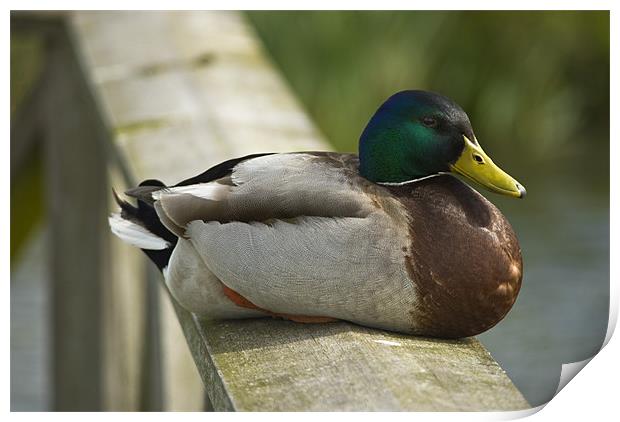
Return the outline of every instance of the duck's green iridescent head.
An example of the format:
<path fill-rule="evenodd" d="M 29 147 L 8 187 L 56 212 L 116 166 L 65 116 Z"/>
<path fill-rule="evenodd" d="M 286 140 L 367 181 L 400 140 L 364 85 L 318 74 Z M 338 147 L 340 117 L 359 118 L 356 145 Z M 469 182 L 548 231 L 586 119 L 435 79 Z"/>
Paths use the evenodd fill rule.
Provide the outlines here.
<path fill-rule="evenodd" d="M 467 115 L 458 105 L 446 97 L 435 93 L 424 91 L 402 91 L 389 98 L 372 117 L 361 136 L 359 145 L 360 173 L 366 178 L 377 183 L 398 184 L 443 172 L 452 172 L 460 174 L 496 192 L 515 197 L 524 197 L 526 192 L 523 186 L 493 163 L 480 146 L 475 136 Z"/>

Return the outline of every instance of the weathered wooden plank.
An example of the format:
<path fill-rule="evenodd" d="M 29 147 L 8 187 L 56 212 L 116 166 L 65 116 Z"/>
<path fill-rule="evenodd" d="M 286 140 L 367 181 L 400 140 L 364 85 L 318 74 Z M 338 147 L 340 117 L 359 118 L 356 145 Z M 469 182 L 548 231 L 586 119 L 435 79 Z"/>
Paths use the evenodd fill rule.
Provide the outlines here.
<path fill-rule="evenodd" d="M 149 357 L 144 362 L 152 362 L 142 367 L 142 385 L 140 401 L 140 408 L 152 410 L 201 410 L 204 406 L 204 391 L 186 345 L 177 319 L 168 306 L 161 306 L 161 290 L 150 281 L 146 287 L 154 304 L 159 311 L 155 315 L 151 305 L 147 319 L 147 331 L 151 338 L 159 332 L 162 336 L 153 342 L 147 342 L 143 357 Z M 90 72 L 93 68 L 87 56 L 81 48 L 79 51 L 83 60 L 83 68 L 96 88 L 93 90 L 103 112 L 102 117 L 109 125 L 109 132 L 120 142 L 150 130 L 164 126 L 157 121 L 158 116 L 175 116 L 174 110 L 182 117 L 185 107 L 183 97 L 177 102 L 171 101 L 165 93 L 176 87 L 179 81 L 174 79 L 172 84 L 164 78 L 163 87 L 155 85 L 145 86 L 138 83 L 132 87 L 127 85 L 131 79 L 119 84 L 102 82 L 100 85 Z M 135 28 L 140 27 L 139 21 L 127 20 L 118 15 L 102 13 L 102 17 L 108 16 L 111 20 L 105 21 L 113 27 L 98 27 L 99 14 L 78 14 L 74 16 L 71 27 L 74 32 L 74 40 L 79 45 L 91 45 L 83 42 L 92 38 L 78 36 L 79 21 L 86 25 L 86 31 L 96 40 L 99 34 L 105 36 L 112 34 L 122 35 L 122 29 L 117 26 L 120 21 Z M 140 169 L 136 170 L 133 165 L 122 169 L 126 179 L 136 180 L 144 177 Z M 102 50 L 102 52 L 123 50 L 116 37 L 114 42 Z M 136 98 L 143 100 L 145 107 L 133 107 L 131 101 Z M 160 91 L 165 92 L 163 97 L 149 98 L 142 94 L 151 92 L 153 96 Z M 154 155 L 158 155 L 172 146 L 169 142 L 167 147 L 162 149 L 155 146 Z M 128 161 L 125 154 L 121 154 L 120 162 L 141 163 L 142 160 Z M 86 15 L 93 17 L 95 22 L 86 22 L 79 20 Z M 102 93 L 118 100 L 111 104 Z M 116 185 L 117 189 L 121 191 L 128 185 Z M 128 104 L 130 108 L 123 108 L 123 104 Z M 161 82 L 157 77 L 152 82 Z M 115 109 L 116 116 L 109 111 Z M 115 116 L 120 119 L 115 122 Z M 170 301 L 166 295 L 165 300 Z"/>
<path fill-rule="evenodd" d="M 82 81 L 80 70 L 65 31 L 59 30 L 51 41 L 48 70 L 45 83 L 45 93 L 40 95 L 45 104 L 45 142 L 46 196 L 51 238 L 55 246 L 50 251 L 51 257 L 53 354 L 53 409 L 58 410 L 102 410 L 103 368 L 102 304 L 103 260 L 106 252 L 105 219 L 107 207 L 106 171 L 104 142 L 97 138 L 103 136 L 97 114 Z"/>
<path fill-rule="evenodd" d="M 171 299 L 164 284 L 159 282 L 160 275 L 156 274 L 154 281 L 158 282 L 161 316 L 162 332 L 166 334 L 162 338 L 162 365 L 164 369 L 162 379 L 163 392 L 162 397 L 163 409 L 169 411 L 195 411 L 204 409 L 205 391 L 192 359 L 191 353 L 187 345 L 180 322 L 174 307 L 175 303 Z M 152 266 L 154 272 L 158 271 Z"/>
<path fill-rule="evenodd" d="M 143 369 L 143 339 L 144 279 L 139 273 L 144 271 L 144 261 L 138 251 L 118 241 L 109 249 L 105 246 L 110 237 L 105 221 L 108 198 L 105 131 L 85 81 L 63 22 L 56 16 L 50 21 L 24 13 L 16 21 L 18 26 L 44 28 L 47 42 L 45 73 L 12 127 L 12 143 L 23 142 L 34 136 L 39 137 L 45 151 L 46 183 L 52 248 L 48 251 L 52 259 L 44 261 L 51 288 L 45 290 L 53 301 L 49 318 L 38 322 L 45 330 L 51 330 L 52 341 L 46 341 L 38 348 L 52 362 L 42 376 L 51 375 L 50 385 L 45 386 L 50 401 L 49 408 L 56 410 L 136 410 L 144 408 L 141 395 L 144 390 L 139 384 Z M 118 265 L 112 266 L 109 259 Z"/>
<path fill-rule="evenodd" d="M 131 174 L 137 179 L 156 177 L 170 183 L 191 176 L 222 160 L 254 152 L 330 149 L 263 54 L 251 29 L 237 12 L 126 12 L 106 13 L 81 12 L 73 15 L 71 23 L 87 75 L 113 137 L 114 144 Z M 502 410 L 526 408 L 527 404 L 502 370 L 477 340 L 445 341 L 411 337 L 369 329 L 345 323 L 305 325 L 267 319 L 262 320 L 211 322 L 199 321 L 172 301 L 174 308 L 211 401 L 215 410 Z M 140 42 L 133 41 L 139 33 Z"/>
<path fill-rule="evenodd" d="M 33 138 L 39 141 L 45 154 L 45 161 L 49 232 L 45 239 L 45 257 L 36 265 L 26 262 L 32 269 L 33 280 L 26 280 L 17 273 L 15 291 L 28 291 L 30 301 L 42 295 L 43 307 L 28 307 L 24 298 L 17 297 L 15 318 L 11 318 L 16 339 L 29 338 L 36 333 L 41 342 L 15 354 L 16 373 L 11 375 L 17 388 L 14 408 L 20 410 L 135 410 L 140 389 L 138 384 L 140 364 L 137 346 L 144 337 L 142 331 L 140 294 L 141 280 L 132 270 L 138 268 L 130 262 L 139 256 L 133 249 L 118 242 L 118 248 L 111 248 L 113 259 L 119 263 L 118 267 L 107 266 L 105 212 L 107 194 L 104 132 L 65 29 L 62 19 L 65 14 L 12 13 L 12 27 L 35 31 L 48 48 L 42 50 L 40 59 L 44 69 L 34 90 L 17 112 L 11 127 L 12 158 L 14 145 L 24 157 L 32 148 L 25 148 Z M 38 354 L 45 356 L 45 365 L 35 360 L 26 371 L 22 361 Z M 47 284 L 34 289 L 37 271 L 44 271 Z M 19 167 L 20 158 L 11 163 Z M 39 397 L 43 388 L 43 400 Z"/>
<path fill-rule="evenodd" d="M 247 25 L 237 12 L 149 12 L 135 13 L 127 12 L 93 13 L 83 12 L 75 15 L 73 22 L 86 67 L 92 78 L 104 113 L 131 170 L 136 177 L 158 176 L 169 182 L 188 177 L 221 160 L 236 155 L 267 150 L 278 151 L 326 149 L 326 144 L 277 74 L 263 56 Z M 148 42 L 162 47 L 137 51 L 133 43 L 115 43 L 105 48 L 100 33 L 116 32 L 119 39 L 126 39 L 138 26 L 148 35 Z M 132 29 L 118 27 L 120 22 L 126 22 Z M 144 72 L 144 68 L 156 70 Z"/>
<path fill-rule="evenodd" d="M 419 338 L 374 330 L 347 323 L 336 323 L 308 326 L 285 321 L 262 319 L 249 321 L 205 322 L 199 323 L 199 331 L 204 342 L 208 345 L 214 372 L 221 374 L 222 383 L 221 387 L 231 399 L 231 409 L 247 411 L 293 411 L 364 410 L 467 411 L 524 409 L 527 405 L 506 375 L 480 343 L 476 339 L 446 340 Z M 227 405 L 214 400 L 214 406 Z"/>

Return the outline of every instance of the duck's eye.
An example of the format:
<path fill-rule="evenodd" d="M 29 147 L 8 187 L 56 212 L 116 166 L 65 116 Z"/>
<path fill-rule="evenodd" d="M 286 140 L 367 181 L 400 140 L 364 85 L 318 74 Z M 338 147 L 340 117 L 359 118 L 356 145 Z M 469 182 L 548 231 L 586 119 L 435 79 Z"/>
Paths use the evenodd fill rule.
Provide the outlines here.
<path fill-rule="evenodd" d="M 426 126 L 432 128 L 436 127 L 438 123 L 436 118 L 430 116 L 426 116 L 422 118 L 422 123 Z"/>
<path fill-rule="evenodd" d="M 484 159 L 480 155 L 476 154 L 473 154 L 472 156 L 475 161 L 479 164 L 483 164 L 484 163 Z"/>

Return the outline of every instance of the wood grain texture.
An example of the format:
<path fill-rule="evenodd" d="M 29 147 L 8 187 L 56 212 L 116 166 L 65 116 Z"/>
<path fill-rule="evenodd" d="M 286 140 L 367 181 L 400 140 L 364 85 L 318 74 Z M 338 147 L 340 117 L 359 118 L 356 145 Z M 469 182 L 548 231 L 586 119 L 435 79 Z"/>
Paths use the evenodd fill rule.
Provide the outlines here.
<path fill-rule="evenodd" d="M 191 176 L 223 160 L 256 152 L 328 150 L 327 144 L 263 53 L 256 36 L 240 14 L 233 12 L 79 12 L 72 15 L 71 25 L 85 70 L 125 172 L 135 179 L 158 178 L 170 184 Z M 503 410 L 529 407 L 503 371 L 477 340 L 447 341 L 417 338 L 369 329 L 345 323 L 306 325 L 272 319 L 210 322 L 199 321 L 173 301 L 171 301 L 214 410 Z"/>
<path fill-rule="evenodd" d="M 56 15 L 50 20 L 47 14 L 22 12 L 12 23 L 33 30 L 46 37 L 44 56 L 45 65 L 39 82 L 14 122 L 11 143 L 17 145 L 33 137 L 40 143 L 45 157 L 47 212 L 45 258 L 33 271 L 44 270 L 47 286 L 38 290 L 24 285 L 28 292 L 42 294 L 45 307 L 32 310 L 33 319 L 17 313 L 17 324 L 27 324 L 16 331 L 16 337 L 30 339 L 32 335 L 21 334 L 22 329 L 42 328 L 45 334 L 34 352 L 21 353 L 25 358 L 42 353 L 46 358 L 42 368 L 38 361 L 27 370 L 16 360 L 19 373 L 17 406 L 24 410 L 35 410 L 42 405 L 38 392 L 41 378 L 45 380 L 44 410 L 139 410 L 141 349 L 144 302 L 140 300 L 144 282 L 139 274 L 144 267 L 142 257 L 134 248 L 110 238 L 106 220 L 109 193 L 106 156 L 107 135 L 80 67 L 67 29 L 62 20 L 66 13 Z M 42 320 L 37 321 L 35 317 L 49 311 Z M 31 148 L 27 148 L 21 152 L 27 155 Z M 29 394 L 32 402 L 25 400 Z"/>
<path fill-rule="evenodd" d="M 103 258 L 106 252 L 105 216 L 107 212 L 107 184 L 103 145 L 98 116 L 92 105 L 89 93 L 82 84 L 81 72 L 66 32 L 59 30 L 49 49 L 49 64 L 45 82 L 45 93 L 40 94 L 46 111 L 44 156 L 45 164 L 46 201 L 51 240 L 55 246 L 50 249 L 50 270 L 52 309 L 53 410 L 72 411 L 103 410 L 103 304 L 101 300 L 104 277 Z"/>
<path fill-rule="evenodd" d="M 209 351 L 208 362 L 204 363 L 211 373 L 222 374 L 213 401 L 216 410 L 269 411 L 328 411 L 332 410 L 367 411 L 407 410 L 412 411 L 468 411 L 522 409 L 529 407 L 504 372 L 476 339 L 446 340 L 420 338 L 375 330 L 346 323 L 334 323 L 311 325 L 268 319 L 247 321 L 199 322 L 199 332 Z M 230 403 L 217 397 L 223 394 L 229 399 Z"/>

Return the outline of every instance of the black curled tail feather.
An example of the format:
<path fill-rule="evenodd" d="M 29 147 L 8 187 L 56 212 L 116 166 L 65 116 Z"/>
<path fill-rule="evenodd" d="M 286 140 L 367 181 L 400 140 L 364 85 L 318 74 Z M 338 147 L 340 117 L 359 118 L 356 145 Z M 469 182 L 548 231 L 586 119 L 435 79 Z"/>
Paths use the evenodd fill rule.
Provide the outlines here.
<path fill-rule="evenodd" d="M 124 192 L 129 196 L 138 199 L 136 207 L 121 199 L 114 193 L 116 201 L 121 208 L 121 218 L 139 225 L 153 234 L 169 243 L 166 249 L 160 250 L 142 249 L 149 258 L 162 270 L 168 264 L 172 251 L 176 245 L 178 238 L 161 223 L 154 208 L 153 192 L 169 188 L 159 180 L 151 179 L 144 181 L 137 187 Z M 232 173 L 235 166 L 244 161 L 271 154 L 272 153 L 259 153 L 231 159 L 216 165 L 198 175 L 182 181 L 172 187 L 179 187 L 208 182 L 228 176 Z"/>
<path fill-rule="evenodd" d="M 147 180 L 140 183 L 139 188 L 132 189 L 126 192 L 130 196 L 137 198 L 137 207 L 120 198 L 113 189 L 113 192 L 115 200 L 121 209 L 121 218 L 128 220 L 141 226 L 153 234 L 167 241 L 170 245 L 165 249 L 159 250 L 141 249 L 158 267 L 161 270 L 168 265 L 172 252 L 177 242 L 177 237 L 166 228 L 159 219 L 153 205 L 153 201 L 148 199 L 151 195 L 135 195 L 136 191 L 143 193 L 156 191 L 166 187 L 161 181 L 155 180 Z M 151 187 L 154 189 L 147 189 Z"/>

